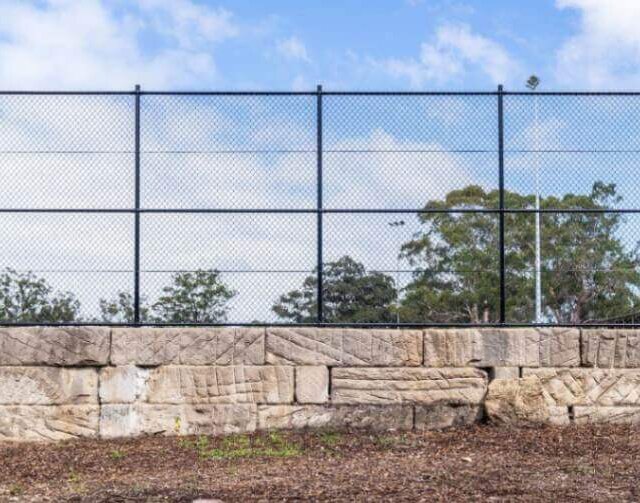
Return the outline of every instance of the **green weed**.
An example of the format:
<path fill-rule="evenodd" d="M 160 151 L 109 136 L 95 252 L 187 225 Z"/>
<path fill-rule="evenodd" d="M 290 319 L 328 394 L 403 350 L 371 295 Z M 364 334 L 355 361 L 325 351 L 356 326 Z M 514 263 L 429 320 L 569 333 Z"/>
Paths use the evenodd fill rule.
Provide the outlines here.
<path fill-rule="evenodd" d="M 289 441 L 276 432 L 272 432 L 264 437 L 257 437 L 253 438 L 246 435 L 231 435 L 220 440 L 217 446 L 212 446 L 209 437 L 203 436 L 198 437 L 195 442 L 189 442 L 189 447 L 194 449 L 200 459 L 233 459 L 263 457 L 288 457 L 297 456 L 302 453 L 301 447 L 295 443 Z M 182 444 L 185 446 L 186 442 Z"/>
<path fill-rule="evenodd" d="M 21 485 L 17 484 L 11 484 L 9 487 L 9 495 L 12 496 L 20 496 L 24 493 L 24 489 Z"/>
<path fill-rule="evenodd" d="M 109 455 L 111 459 L 116 460 L 120 460 L 127 456 L 126 455 L 123 451 L 116 449 L 117 450 L 112 450 Z"/>
<path fill-rule="evenodd" d="M 319 437 L 321 443 L 328 447 L 333 447 L 337 445 L 342 439 L 342 435 L 339 433 L 329 431 L 325 432 L 322 432 Z"/>

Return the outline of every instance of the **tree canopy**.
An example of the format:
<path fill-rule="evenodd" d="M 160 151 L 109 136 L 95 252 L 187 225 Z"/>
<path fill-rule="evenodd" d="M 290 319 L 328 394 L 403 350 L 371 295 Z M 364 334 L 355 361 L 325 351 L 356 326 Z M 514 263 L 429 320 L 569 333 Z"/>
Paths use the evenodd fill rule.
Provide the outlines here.
<path fill-rule="evenodd" d="M 348 255 L 324 266 L 324 320 L 331 323 L 394 323 L 397 319 L 409 323 L 493 323 L 499 321 L 499 191 L 471 185 L 447 194 L 444 199 L 427 201 L 424 208 L 430 210 L 453 210 L 417 213 L 420 230 L 399 249 L 399 256 L 408 262 L 413 271 L 411 280 L 401 291 L 399 309 L 397 305 L 398 286 L 390 275 L 368 269 Z M 580 323 L 617 319 L 640 310 L 640 247 L 623 233 L 626 215 L 609 210 L 622 202 L 615 185 L 596 182 L 588 194 L 567 194 L 542 198 L 541 233 L 541 269 L 544 321 L 552 323 Z M 226 285 L 216 269 L 174 273 L 153 305 L 141 297 L 140 316 L 142 322 L 187 323 L 214 323 L 226 321 L 235 291 Z M 51 322 L 80 321 L 80 302 L 73 293 L 56 291 L 46 280 L 31 273 L 6 269 L 0 272 L 0 322 Z M 507 211 L 505 215 L 506 321 L 527 323 L 534 320 L 535 280 L 535 214 L 530 212 Z M 282 320 L 298 323 L 317 322 L 317 270 L 313 270 L 299 288 L 280 295 L 271 310 Z M 101 319 L 107 322 L 128 322 L 133 320 L 133 295 L 123 290 L 113 300 L 100 299 Z M 505 205 L 508 210 L 532 210 L 535 203 L 534 196 L 505 191 Z"/>
<path fill-rule="evenodd" d="M 324 318 L 326 322 L 343 323 L 369 322 L 374 323 L 390 323 L 396 320 L 395 302 L 396 292 L 394 281 L 390 276 L 379 272 L 367 272 L 364 266 L 347 255 L 336 261 L 325 264 L 323 271 Z M 280 318 L 297 323 L 313 323 L 317 321 L 317 268 L 313 274 L 305 278 L 300 289 L 294 290 L 282 295 L 272 309 Z"/>
<path fill-rule="evenodd" d="M 77 321 L 80 315 L 80 303 L 71 292 L 57 292 L 43 279 L 30 272 L 21 273 L 7 267 L 0 274 L 0 322 L 70 322 Z"/>
<path fill-rule="evenodd" d="M 101 314 L 101 321 L 112 323 L 130 322 L 134 320 L 135 315 L 134 300 L 132 293 L 125 291 L 119 291 L 114 299 L 100 299 L 99 303 L 99 307 Z M 149 307 L 145 296 L 141 296 L 140 301 L 140 322 L 146 322 L 153 321 Z"/>
<path fill-rule="evenodd" d="M 145 322 L 184 323 L 213 323 L 226 321 L 229 309 L 229 302 L 237 293 L 231 289 L 221 280 L 219 271 L 213 270 L 197 270 L 186 272 L 180 272 L 172 275 L 172 284 L 161 289 L 163 293 L 153 305 L 149 306 L 145 297 L 141 298 L 140 307 L 140 321 Z M 130 292 L 119 292 L 116 299 L 109 300 L 101 299 L 100 304 L 102 319 L 107 322 L 126 321 L 132 321 L 134 316 L 133 297 Z"/>
<path fill-rule="evenodd" d="M 225 321 L 229 311 L 229 302 L 237 293 L 228 287 L 220 278 L 220 273 L 215 270 L 198 270 L 193 272 L 182 272 L 173 275 L 173 284 L 163 288 L 163 294 L 153 306 L 153 311 L 155 316 L 165 322 L 186 323 L 212 323 Z"/>
<path fill-rule="evenodd" d="M 406 287 L 401 309 L 402 320 L 414 322 L 497 322 L 499 314 L 499 217 L 497 213 L 460 213 L 422 213 L 417 216 L 425 228 L 402 246 L 401 254 L 416 270 L 410 284 Z M 626 219 L 623 214 L 611 212 L 558 212 L 541 214 L 542 295 L 545 320 L 550 322 L 577 323 L 610 318 L 636 310 L 640 304 L 638 295 L 640 258 L 637 246 L 626 247 L 617 233 Z M 531 213 L 505 213 L 506 315 L 507 322 L 531 322 L 533 318 L 535 246 L 535 215 Z M 579 209 L 598 210 L 610 208 L 621 200 L 614 185 L 597 182 L 587 195 L 566 194 L 561 197 L 552 196 L 541 199 L 541 208 L 563 210 Z M 451 192 L 442 200 L 428 201 L 425 209 L 475 209 L 496 210 L 499 203 L 499 191 L 486 191 L 478 186 L 470 186 Z M 505 204 L 507 208 L 532 209 L 536 198 L 506 191 Z"/>

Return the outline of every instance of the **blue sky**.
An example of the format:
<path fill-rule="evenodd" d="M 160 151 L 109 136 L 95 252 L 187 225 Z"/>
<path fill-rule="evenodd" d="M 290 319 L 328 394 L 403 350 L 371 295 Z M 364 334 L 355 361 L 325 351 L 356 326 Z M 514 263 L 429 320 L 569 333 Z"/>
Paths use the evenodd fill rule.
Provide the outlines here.
<path fill-rule="evenodd" d="M 521 89 L 523 80 L 533 72 L 542 77 L 545 89 L 631 89 L 639 84 L 640 36 L 636 27 L 640 21 L 640 4 L 634 0 L 603 1 L 599 0 L 343 0 L 339 1 L 245 0 L 1 0 L 0 5 L 0 85 L 5 88 L 127 89 L 138 83 L 150 89 L 312 89 L 320 82 L 328 89 L 492 89 L 500 82 L 510 89 Z"/>
<path fill-rule="evenodd" d="M 526 78 L 533 72 L 541 77 L 543 90 L 640 90 L 640 2 L 636 0 L 541 0 L 537 1 L 473 0 L 214 1 L 206 0 L 0 0 L 0 88 L 7 90 L 130 90 L 137 82 L 147 90 L 314 90 L 317 83 L 329 90 L 494 90 L 500 82 L 509 90 L 523 90 Z M 324 97 L 324 203 L 328 208 L 406 208 L 406 226 L 390 232 L 388 215 L 325 216 L 325 260 L 350 254 L 371 269 L 390 271 L 398 266 L 398 250 L 420 227 L 413 209 L 469 184 L 497 188 L 497 106 L 496 96 L 378 97 Z M 315 97 L 162 97 L 142 96 L 142 206 L 149 208 L 312 208 L 316 205 Z M 35 97 L 0 96 L 0 199 L 6 208 L 131 208 L 133 191 L 133 96 Z M 315 215 L 145 215 L 142 217 L 143 290 L 152 300 L 170 280 L 171 271 L 218 267 L 238 292 L 232 320 L 270 319 L 270 307 L 279 294 L 299 286 L 315 265 Z M 534 190 L 534 167 L 539 168 L 541 194 L 588 193 L 594 181 L 616 182 L 624 199 L 620 207 L 637 208 L 640 203 L 636 180 L 640 143 L 640 100 L 636 97 L 505 97 L 506 188 L 529 194 Z M 58 288 L 76 290 L 89 312 L 95 313 L 98 299 L 132 287 L 132 215 L 77 215 L 3 214 L 0 225 L 12 238 L 0 241 L 0 267 L 40 271 Z M 635 215 L 620 232 L 625 244 L 632 247 L 640 236 Z M 622 153 L 574 153 L 581 149 L 622 149 Z M 243 272 L 276 269 L 278 273 Z"/>

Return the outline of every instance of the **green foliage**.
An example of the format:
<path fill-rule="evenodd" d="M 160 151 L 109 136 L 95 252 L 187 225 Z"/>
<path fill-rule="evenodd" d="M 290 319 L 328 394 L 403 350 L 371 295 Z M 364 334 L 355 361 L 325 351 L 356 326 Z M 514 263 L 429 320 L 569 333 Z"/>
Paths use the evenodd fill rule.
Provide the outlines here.
<path fill-rule="evenodd" d="M 401 253 L 416 270 L 412 282 L 407 286 L 401 309 L 401 317 L 404 321 L 497 323 L 499 314 L 499 221 L 497 213 L 421 213 L 418 218 L 425 228 L 401 248 Z M 541 218 L 542 275 L 544 316 L 550 322 L 575 323 L 617 316 L 637 309 L 640 304 L 638 295 L 640 258 L 637 247 L 628 252 L 617 234 L 625 219 L 623 214 L 593 212 L 589 213 L 543 213 Z M 530 322 L 533 318 L 535 246 L 535 218 L 533 214 L 505 213 L 506 242 L 506 266 L 507 322 Z M 603 209 L 619 202 L 614 186 L 597 182 L 588 195 L 566 194 L 560 198 L 548 197 L 541 200 L 541 208 L 566 209 Z M 499 191 L 485 192 L 480 186 L 471 186 L 449 193 L 444 200 L 427 202 L 426 209 L 497 209 L 499 202 Z M 506 208 L 532 209 L 535 203 L 534 196 L 525 196 L 512 192 L 505 192 Z"/>
<path fill-rule="evenodd" d="M 342 441 L 342 436 L 339 432 L 325 431 L 319 434 L 319 439 L 325 446 L 330 447 L 335 446 Z"/>
<path fill-rule="evenodd" d="M 116 449 L 111 451 L 109 455 L 112 460 L 117 461 L 122 459 L 126 457 L 126 455 L 123 451 Z"/>
<path fill-rule="evenodd" d="M 229 310 L 228 302 L 237 294 L 220 280 L 220 272 L 213 270 L 199 270 L 192 272 L 183 272 L 173 275 L 173 285 L 164 287 L 163 294 L 153 306 L 154 315 L 165 322 L 185 323 L 208 323 L 225 321 Z"/>
<path fill-rule="evenodd" d="M 499 191 L 487 191 L 477 185 L 448 193 L 444 199 L 426 202 L 426 209 L 488 209 L 490 213 L 419 213 L 421 230 L 402 246 L 400 254 L 414 269 L 412 280 L 404 289 L 399 314 L 402 322 L 478 323 L 499 321 L 499 214 Z M 592 211 L 588 212 L 550 212 L 541 215 L 542 276 L 544 315 L 547 322 L 574 323 L 612 319 L 640 310 L 640 249 L 620 237 L 626 216 L 620 213 Z M 398 314 L 396 304 L 397 292 L 393 277 L 379 272 L 370 272 L 360 263 L 347 255 L 324 267 L 324 312 L 327 323 L 394 323 Z M 224 283 L 216 269 L 175 273 L 154 305 L 141 298 L 141 322 L 212 323 L 226 321 L 230 302 L 237 293 Z M 80 321 L 80 303 L 72 293 L 55 291 L 45 280 L 33 274 L 6 269 L 0 272 L 0 322 L 49 322 Z M 534 313 L 535 216 L 531 213 L 505 213 L 506 315 L 507 322 L 532 322 Z M 314 323 L 317 317 L 317 270 L 304 279 L 300 288 L 281 295 L 271 310 L 284 320 L 299 323 Z M 541 208 L 563 210 L 577 209 L 598 210 L 614 207 L 622 201 L 614 185 L 596 182 L 588 194 L 566 194 L 559 197 L 551 196 L 541 199 Z M 106 322 L 124 322 L 133 320 L 133 298 L 130 292 L 119 292 L 114 300 L 100 299 L 101 319 Z M 508 191 L 504 195 L 507 209 L 534 209 L 535 197 Z"/>
<path fill-rule="evenodd" d="M 345 323 L 354 322 L 395 322 L 395 310 L 396 292 L 394 281 L 390 276 L 377 272 L 367 272 L 364 266 L 350 257 L 344 256 L 337 261 L 326 264 L 323 271 L 324 297 L 324 314 L 326 322 L 340 322 Z M 303 282 L 301 289 L 291 291 L 281 296 L 272 309 L 280 318 L 298 323 L 311 323 L 317 321 L 317 269 L 313 275 L 307 277 Z"/>
<path fill-rule="evenodd" d="M 291 442 L 276 432 L 272 432 L 267 435 L 252 437 L 245 435 L 232 435 L 217 441 L 215 446 L 212 446 L 209 437 L 201 435 L 194 442 L 182 441 L 181 446 L 194 449 L 200 459 L 231 459 L 261 457 L 290 457 L 302 454 L 302 449 L 297 443 Z"/>
<path fill-rule="evenodd" d="M 122 291 L 117 293 L 117 298 L 112 300 L 100 299 L 99 305 L 102 321 L 111 323 L 126 322 L 134 319 L 134 299 L 131 293 Z M 140 304 L 140 318 L 142 322 L 151 321 L 150 310 L 146 302 L 146 298 L 141 295 Z"/>
<path fill-rule="evenodd" d="M 229 310 L 228 303 L 237 293 L 224 284 L 220 278 L 220 272 L 213 270 L 199 270 L 191 272 L 182 272 L 172 275 L 172 285 L 163 288 L 163 295 L 149 308 L 145 298 L 141 298 L 140 318 L 144 322 L 195 323 L 208 323 L 225 321 Z M 115 300 L 100 299 L 100 308 L 103 321 L 110 322 L 132 320 L 134 315 L 133 296 L 127 292 L 119 292 Z"/>
<path fill-rule="evenodd" d="M 67 322 L 78 321 L 80 314 L 80 303 L 72 293 L 66 292 L 55 292 L 45 279 L 38 277 L 31 272 L 23 273 L 7 268 L 0 273 L 0 322 Z"/>
<path fill-rule="evenodd" d="M 372 439 L 375 445 L 381 448 L 386 449 L 392 448 L 398 446 L 405 446 L 409 445 L 409 440 L 406 434 L 402 433 L 403 434 L 380 435 L 374 436 Z"/>
<path fill-rule="evenodd" d="M 24 487 L 19 484 L 15 483 L 9 485 L 9 495 L 14 497 L 21 496 L 24 494 Z"/>

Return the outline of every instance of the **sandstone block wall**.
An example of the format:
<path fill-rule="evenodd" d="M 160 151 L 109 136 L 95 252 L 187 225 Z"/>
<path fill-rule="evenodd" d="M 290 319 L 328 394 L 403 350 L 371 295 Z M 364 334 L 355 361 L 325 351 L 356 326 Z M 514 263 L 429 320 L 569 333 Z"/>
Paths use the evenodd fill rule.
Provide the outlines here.
<path fill-rule="evenodd" d="M 78 437 L 121 437 L 151 434 L 173 435 L 237 433 L 276 428 L 307 428 L 438 429 L 472 424 L 485 419 L 498 422 L 543 422 L 564 424 L 594 421 L 640 422 L 640 330 L 565 329 L 561 328 L 384 330 L 328 328 L 210 328 L 0 327 L 0 440 L 60 440 Z"/>

